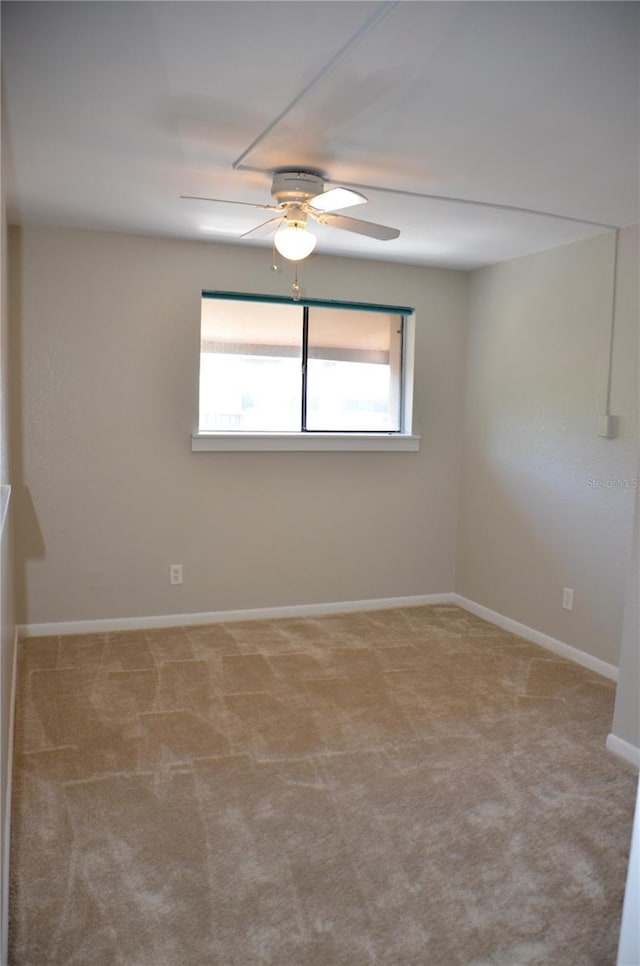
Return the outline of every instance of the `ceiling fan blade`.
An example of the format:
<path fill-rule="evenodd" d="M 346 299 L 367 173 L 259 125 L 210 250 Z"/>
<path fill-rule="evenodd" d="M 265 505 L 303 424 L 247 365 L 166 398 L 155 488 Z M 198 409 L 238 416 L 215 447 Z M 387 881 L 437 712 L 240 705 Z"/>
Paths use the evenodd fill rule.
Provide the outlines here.
<path fill-rule="evenodd" d="M 399 237 L 400 231 L 397 229 L 341 215 L 329 213 L 324 213 L 315 216 L 317 221 L 321 224 L 364 235 L 381 240 L 391 240 Z"/>
<path fill-rule="evenodd" d="M 259 225 L 240 235 L 239 238 L 244 238 L 250 235 L 259 234 L 267 234 L 275 229 L 276 223 L 282 222 L 284 220 L 284 216 L 278 216 L 280 217 L 271 218 Z M 267 228 L 271 225 L 274 227 Z"/>
<path fill-rule="evenodd" d="M 241 205 L 266 210 L 271 210 L 275 211 L 280 209 L 277 205 L 268 205 L 252 203 L 227 199 L 222 199 L 198 196 L 181 195 L 180 198 L 184 200 L 195 200 L 229 204 Z"/>
<path fill-rule="evenodd" d="M 311 198 L 308 203 L 316 210 L 327 212 L 331 212 L 361 204 L 366 203 L 368 199 L 360 193 L 341 186 L 336 186 Z"/>

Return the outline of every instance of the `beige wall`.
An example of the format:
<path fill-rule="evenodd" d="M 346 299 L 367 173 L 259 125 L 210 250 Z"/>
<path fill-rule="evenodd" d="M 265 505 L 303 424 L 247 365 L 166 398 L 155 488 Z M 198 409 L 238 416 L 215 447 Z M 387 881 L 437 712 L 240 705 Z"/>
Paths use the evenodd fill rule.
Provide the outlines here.
<path fill-rule="evenodd" d="M 612 729 L 612 734 L 633 746 L 640 751 L 640 614 L 638 605 L 640 578 L 640 503 L 639 494 L 636 492 L 636 505 L 633 550 L 628 572 L 620 653 L 620 671 Z"/>
<path fill-rule="evenodd" d="M 190 453 L 190 435 L 197 417 L 199 291 L 204 287 L 286 294 L 291 278 L 270 272 L 267 250 L 82 231 L 32 228 L 13 232 L 12 298 L 17 337 L 15 504 L 20 516 L 19 619 L 32 623 L 181 613 L 438 593 L 456 589 L 461 595 L 616 665 L 635 490 L 617 485 L 602 489 L 590 482 L 636 478 L 637 229 L 620 233 L 611 409 L 619 415 L 619 436 L 609 441 L 596 435 L 606 393 L 613 248 L 609 234 L 470 274 L 318 256 L 303 266 L 302 282 L 308 296 L 414 304 L 417 310 L 416 416 L 423 436 L 420 453 Z M 184 587 L 168 587 L 167 568 L 172 561 L 185 564 Z M 463 477 L 457 502 L 463 395 L 465 399 Z M 560 608 L 563 585 L 574 589 L 574 611 Z"/>
<path fill-rule="evenodd" d="M 196 612 L 439 593 L 453 590 L 467 295 L 467 276 L 459 272 L 314 256 L 301 271 L 306 296 L 410 304 L 417 310 L 416 367 L 416 414 L 423 436 L 420 453 L 191 453 L 189 440 L 197 418 L 200 290 L 204 288 L 288 294 L 291 272 L 271 273 L 269 250 L 83 231 L 28 228 L 12 233 L 14 323 L 19 334 L 16 427 L 19 540 L 20 621 L 33 623 Z M 168 565 L 175 561 L 184 564 L 184 586 L 168 586 Z"/>
<path fill-rule="evenodd" d="M 0 961 L 5 964 L 7 952 L 7 889 L 8 851 L 8 823 L 10 780 L 9 770 L 10 750 L 11 697 L 15 654 L 15 624 L 11 532 L 11 504 L 0 539 L 0 783 Z M 10 468 L 9 411 L 9 347 L 7 261 L 7 237 L 2 176 L 0 172 L 0 401 L 0 502 L 6 498 L 6 488 L 11 482 Z"/>
<path fill-rule="evenodd" d="M 640 750 L 640 610 L 639 606 L 640 590 L 640 487 L 636 490 L 632 556 L 629 563 L 619 664 L 620 670 L 612 729 L 612 734 Z M 634 850 L 640 862 L 640 801 L 639 797 L 634 834 Z M 625 896 L 625 926 L 630 926 L 637 904 L 636 900 Z M 639 339 L 637 362 L 637 370 L 640 374 L 640 343 Z M 640 933 L 636 927 L 635 934 L 636 943 L 640 943 Z M 638 453 L 640 458 L 640 424 L 639 420 Z M 631 888 L 638 892 L 637 875 L 636 880 Z M 625 942 L 631 939 L 631 935 L 626 935 Z M 636 284 L 638 267 L 636 263 Z"/>
<path fill-rule="evenodd" d="M 489 608 L 617 666 L 635 494 L 632 481 L 638 477 L 636 412 L 638 299 L 638 228 L 620 234 L 611 402 L 620 424 L 617 439 L 598 438 L 598 416 L 605 404 L 612 289 L 613 235 L 600 235 L 585 241 L 483 269 L 471 275 L 462 480 L 460 499 L 456 584 L 457 592 Z M 574 589 L 574 609 L 570 612 L 560 607 L 563 586 Z"/>

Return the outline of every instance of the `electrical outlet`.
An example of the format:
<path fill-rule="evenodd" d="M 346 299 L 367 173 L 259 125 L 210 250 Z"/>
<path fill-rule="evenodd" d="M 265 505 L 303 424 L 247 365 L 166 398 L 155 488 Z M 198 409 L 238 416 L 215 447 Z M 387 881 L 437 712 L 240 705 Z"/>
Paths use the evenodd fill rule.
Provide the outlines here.
<path fill-rule="evenodd" d="M 562 607 L 567 610 L 572 610 L 573 606 L 573 589 L 564 586 L 563 590 L 562 603 Z"/>
<path fill-rule="evenodd" d="M 183 584 L 183 564 L 171 564 L 169 567 L 169 578 L 170 584 L 175 585 L 179 585 Z"/>

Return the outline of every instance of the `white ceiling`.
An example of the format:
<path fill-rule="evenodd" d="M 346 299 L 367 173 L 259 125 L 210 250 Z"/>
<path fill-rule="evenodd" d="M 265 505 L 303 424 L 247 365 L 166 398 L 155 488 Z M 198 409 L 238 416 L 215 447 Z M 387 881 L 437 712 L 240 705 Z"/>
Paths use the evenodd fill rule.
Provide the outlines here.
<path fill-rule="evenodd" d="M 611 2 L 303 2 L 21 2 L 2 2 L 5 175 L 9 220 L 81 226 L 270 246 L 270 240 L 237 238 L 268 215 L 244 206 L 180 200 L 181 193 L 269 204 L 271 173 L 277 167 L 319 168 L 332 182 L 363 186 L 370 203 L 353 211 L 357 217 L 400 228 L 398 240 L 383 242 L 319 226 L 317 251 L 418 263 L 470 268 L 565 243 L 605 229 L 639 222 L 639 76 L 640 4 Z"/>

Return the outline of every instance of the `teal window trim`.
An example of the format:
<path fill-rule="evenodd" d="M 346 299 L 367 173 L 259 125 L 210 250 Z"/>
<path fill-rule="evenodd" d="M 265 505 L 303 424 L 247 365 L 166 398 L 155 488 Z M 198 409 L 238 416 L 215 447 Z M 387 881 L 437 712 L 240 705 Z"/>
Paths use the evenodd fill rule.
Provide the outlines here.
<path fill-rule="evenodd" d="M 356 310 L 409 316 L 414 314 L 415 309 L 411 307 L 398 305 L 382 305 L 375 303 L 365 303 L 337 300 L 309 299 L 301 298 L 294 302 L 290 297 L 219 291 L 202 290 L 201 295 L 203 299 L 212 299 L 253 302 L 288 304 L 295 304 L 304 307 L 314 307 Z"/>

